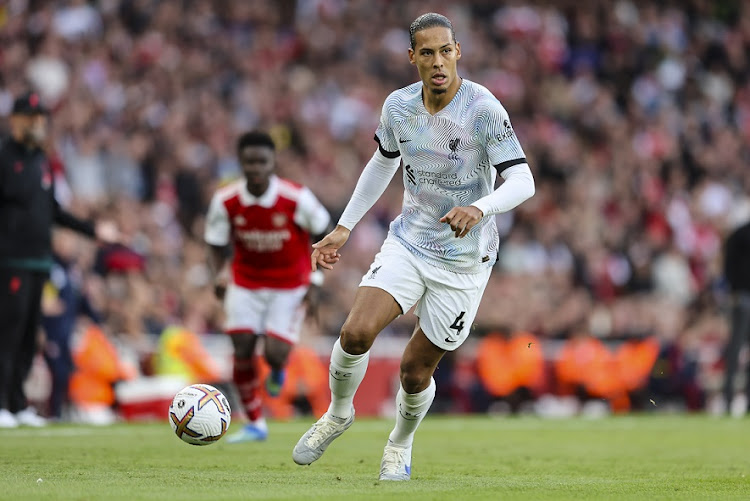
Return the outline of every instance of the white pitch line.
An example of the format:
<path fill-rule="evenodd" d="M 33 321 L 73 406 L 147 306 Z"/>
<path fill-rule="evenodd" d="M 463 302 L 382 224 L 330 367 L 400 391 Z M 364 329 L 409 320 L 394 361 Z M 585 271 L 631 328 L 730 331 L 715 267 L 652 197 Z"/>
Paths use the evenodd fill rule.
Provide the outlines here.
<path fill-rule="evenodd" d="M 54 426 L 43 428 L 25 428 L 0 431 L 0 437 L 68 437 L 94 435 L 116 435 L 132 434 L 133 430 L 122 426 L 112 427 L 106 426 L 71 428 L 55 428 Z"/>

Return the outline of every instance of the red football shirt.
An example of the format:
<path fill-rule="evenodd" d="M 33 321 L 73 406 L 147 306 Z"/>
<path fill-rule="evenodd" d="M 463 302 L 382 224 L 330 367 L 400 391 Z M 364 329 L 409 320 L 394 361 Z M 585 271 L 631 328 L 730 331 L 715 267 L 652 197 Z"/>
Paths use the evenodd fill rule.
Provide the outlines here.
<path fill-rule="evenodd" d="M 204 240 L 214 246 L 233 245 L 232 272 L 234 284 L 249 289 L 271 288 L 280 289 L 290 289 L 309 283 L 311 270 L 310 261 L 310 234 L 321 234 L 328 226 L 330 217 L 327 211 L 308 188 L 273 175 L 268 190 L 258 198 L 247 192 L 246 181 L 242 179 L 217 190 L 212 199 L 207 216 Z"/>

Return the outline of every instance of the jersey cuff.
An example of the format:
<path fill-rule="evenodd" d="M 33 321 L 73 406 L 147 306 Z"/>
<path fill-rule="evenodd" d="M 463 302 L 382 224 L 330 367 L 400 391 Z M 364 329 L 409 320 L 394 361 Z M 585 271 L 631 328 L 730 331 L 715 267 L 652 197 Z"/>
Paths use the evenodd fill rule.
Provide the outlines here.
<path fill-rule="evenodd" d="M 373 139 L 378 143 L 378 146 L 379 150 L 384 157 L 392 159 L 400 156 L 400 151 L 392 152 L 390 152 L 384 149 L 383 148 L 381 144 L 380 140 L 376 134 Z"/>
<path fill-rule="evenodd" d="M 209 245 L 216 247 L 225 247 L 229 244 L 229 240 L 223 241 L 220 239 L 210 236 L 204 236 L 204 241 Z"/>
<path fill-rule="evenodd" d="M 525 157 L 516 159 L 505 161 L 493 166 L 497 169 L 498 173 L 501 173 L 508 168 L 517 165 L 524 163 L 528 163 Z"/>
<path fill-rule="evenodd" d="M 490 213 L 491 209 L 491 208 L 487 202 L 482 202 L 482 200 L 481 199 L 469 205 L 473 206 L 481 211 L 483 215 L 483 217 L 488 215 Z"/>

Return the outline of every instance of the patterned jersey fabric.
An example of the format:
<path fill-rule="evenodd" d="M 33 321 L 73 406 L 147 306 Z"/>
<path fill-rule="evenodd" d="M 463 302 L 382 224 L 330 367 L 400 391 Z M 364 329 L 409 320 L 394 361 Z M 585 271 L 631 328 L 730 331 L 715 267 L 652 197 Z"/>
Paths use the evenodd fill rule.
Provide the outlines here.
<path fill-rule="evenodd" d="M 457 94 L 447 106 L 433 116 L 427 111 L 422 101 L 422 83 L 418 82 L 393 92 L 385 101 L 376 136 L 381 152 L 388 157 L 402 156 L 403 168 L 404 195 L 402 212 L 390 225 L 390 232 L 414 253 L 434 266 L 462 273 L 476 273 L 484 267 L 493 265 L 498 251 L 498 235 L 494 217 L 483 218 L 463 239 L 456 239 L 448 224 L 438 222 L 452 207 L 467 206 L 494 191 L 497 172 L 527 161 L 511 125 L 507 112 L 500 103 L 485 87 L 464 79 Z"/>

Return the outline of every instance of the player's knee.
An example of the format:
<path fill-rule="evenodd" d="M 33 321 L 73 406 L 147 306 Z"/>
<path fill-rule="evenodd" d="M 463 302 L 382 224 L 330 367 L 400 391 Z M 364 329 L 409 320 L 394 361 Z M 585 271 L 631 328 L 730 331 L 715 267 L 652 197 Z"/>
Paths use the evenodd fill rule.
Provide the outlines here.
<path fill-rule="evenodd" d="M 340 335 L 340 342 L 343 349 L 346 353 L 356 355 L 366 353 L 370 348 L 374 340 L 378 333 L 377 326 L 373 323 L 365 321 L 351 320 L 347 320 L 341 330 Z"/>
<path fill-rule="evenodd" d="M 411 394 L 418 393 L 428 387 L 430 383 L 430 379 L 432 375 L 429 369 L 416 364 L 402 361 L 400 372 L 400 380 L 403 390 L 407 393 Z"/>
<path fill-rule="evenodd" d="M 235 334 L 231 336 L 234 350 L 234 354 L 237 359 L 245 359 L 250 358 L 253 356 L 255 348 L 255 335 L 251 334 Z"/>

